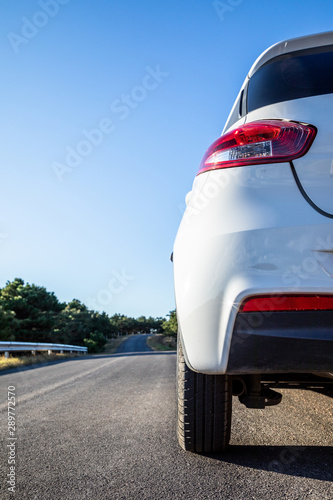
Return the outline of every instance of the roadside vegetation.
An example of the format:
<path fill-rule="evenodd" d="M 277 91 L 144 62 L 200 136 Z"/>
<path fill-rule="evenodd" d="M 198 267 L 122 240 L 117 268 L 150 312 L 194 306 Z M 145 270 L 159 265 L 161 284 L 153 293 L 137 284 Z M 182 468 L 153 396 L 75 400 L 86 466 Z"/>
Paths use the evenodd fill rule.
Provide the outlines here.
<path fill-rule="evenodd" d="M 120 337 L 109 339 L 108 340 L 105 345 L 102 352 L 104 353 L 102 354 L 114 354 L 117 350 L 120 345 L 127 339 L 130 337 L 128 335 Z"/>
<path fill-rule="evenodd" d="M 157 351 L 166 351 L 175 350 L 176 348 L 176 339 L 173 337 L 169 337 L 162 334 L 157 334 L 152 336 L 147 339 L 147 343 L 150 348 Z"/>
<path fill-rule="evenodd" d="M 43 364 L 46 364 L 55 361 L 60 361 L 75 358 L 73 357 L 78 357 L 78 354 L 66 354 L 54 353 L 50 354 L 42 353 L 34 355 L 25 354 L 21 356 L 13 355 L 8 358 L 5 358 L 4 355 L 0 356 L 0 371 L 12 368 L 20 368 L 24 366 Z"/>
<path fill-rule="evenodd" d="M 174 310 L 170 312 L 167 319 L 161 317 L 155 318 L 142 316 L 134 318 L 118 313 L 111 316 L 90 309 L 78 299 L 74 299 L 70 302 L 60 302 L 53 292 L 47 291 L 45 287 L 26 283 L 20 277 L 10 281 L 0 291 L 0 341 L 30 342 L 67 344 L 88 347 L 88 353 L 111 352 L 128 335 L 143 333 L 160 333 L 169 336 L 176 336 L 176 314 Z M 31 357 L 31 362 L 35 362 L 41 355 Z M 28 357 L 15 354 L 16 358 Z M 11 356 L 6 362 L 15 358 Z M 1 357 L 1 364 L 5 362 Z M 51 359 L 48 354 L 47 359 Z"/>
<path fill-rule="evenodd" d="M 162 351 L 175 350 L 177 345 L 177 334 L 178 328 L 176 310 L 171 310 L 168 315 L 168 319 L 163 321 L 162 325 L 163 333 L 154 335 L 148 338 L 147 343 L 153 350 Z"/>
<path fill-rule="evenodd" d="M 164 320 L 162 324 L 163 333 L 168 336 L 175 338 L 177 337 L 178 327 L 177 320 L 176 309 L 175 309 L 171 311 L 166 315 L 170 318 L 168 320 Z"/>

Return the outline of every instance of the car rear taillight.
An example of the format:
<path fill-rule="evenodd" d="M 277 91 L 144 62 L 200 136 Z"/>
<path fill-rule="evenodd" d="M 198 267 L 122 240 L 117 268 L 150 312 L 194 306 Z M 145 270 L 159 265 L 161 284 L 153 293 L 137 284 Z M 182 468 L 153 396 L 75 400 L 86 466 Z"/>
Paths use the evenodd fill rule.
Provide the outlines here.
<path fill-rule="evenodd" d="M 205 154 L 199 168 L 198 174 L 211 170 L 249 165 L 266 163 L 287 162 L 303 156 L 307 152 L 311 145 L 316 134 L 316 130 L 315 126 L 281 120 L 263 120 L 245 124 L 223 135 L 212 144 Z"/>
<path fill-rule="evenodd" d="M 249 312 L 260 312 L 291 311 L 304 311 L 327 310 L 333 310 L 333 295 L 292 295 L 286 294 L 284 295 L 274 295 L 258 296 L 245 299 L 240 308 L 240 312 L 246 313 Z"/>

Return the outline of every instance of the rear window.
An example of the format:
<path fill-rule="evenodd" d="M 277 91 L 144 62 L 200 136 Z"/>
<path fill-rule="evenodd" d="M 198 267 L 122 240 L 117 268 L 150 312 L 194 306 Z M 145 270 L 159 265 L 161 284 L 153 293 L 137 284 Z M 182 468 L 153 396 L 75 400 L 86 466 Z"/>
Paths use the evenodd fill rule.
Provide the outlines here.
<path fill-rule="evenodd" d="M 333 93 L 333 45 L 315 48 L 291 53 L 276 57 L 265 64 L 250 78 L 249 83 L 247 99 L 247 110 L 252 111 L 263 106 L 285 101 L 318 95 Z"/>

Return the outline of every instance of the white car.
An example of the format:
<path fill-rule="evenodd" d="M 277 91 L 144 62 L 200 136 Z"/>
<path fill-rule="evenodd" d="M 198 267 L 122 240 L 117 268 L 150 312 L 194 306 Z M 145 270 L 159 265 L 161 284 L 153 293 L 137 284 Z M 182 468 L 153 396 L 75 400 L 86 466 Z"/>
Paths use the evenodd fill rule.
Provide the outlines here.
<path fill-rule="evenodd" d="M 333 362 L 333 56 L 333 32 L 329 32 L 280 42 L 266 50 L 255 62 L 245 80 L 220 137 L 206 150 L 191 191 L 186 198 L 187 206 L 175 241 L 173 255 L 175 292 L 178 323 L 178 440 L 183 449 L 196 452 L 223 451 L 230 440 L 232 395 L 239 396 L 240 401 L 250 408 L 261 408 L 281 402 L 281 395 L 272 389 L 276 387 L 326 387 L 332 382 Z"/>

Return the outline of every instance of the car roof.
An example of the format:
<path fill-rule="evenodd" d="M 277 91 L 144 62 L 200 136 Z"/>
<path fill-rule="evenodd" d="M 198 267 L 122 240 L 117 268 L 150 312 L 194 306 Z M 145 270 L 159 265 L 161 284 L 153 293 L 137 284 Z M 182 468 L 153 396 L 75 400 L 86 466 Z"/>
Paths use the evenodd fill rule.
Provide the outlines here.
<path fill-rule="evenodd" d="M 275 44 L 270 47 L 259 56 L 251 68 L 250 72 L 248 74 L 249 78 L 264 64 L 271 59 L 277 56 L 299 50 L 315 47 L 323 46 L 333 44 L 333 31 L 329 31 L 331 32 L 327 32 L 301 37 L 295 38 L 279 42 Z"/>

